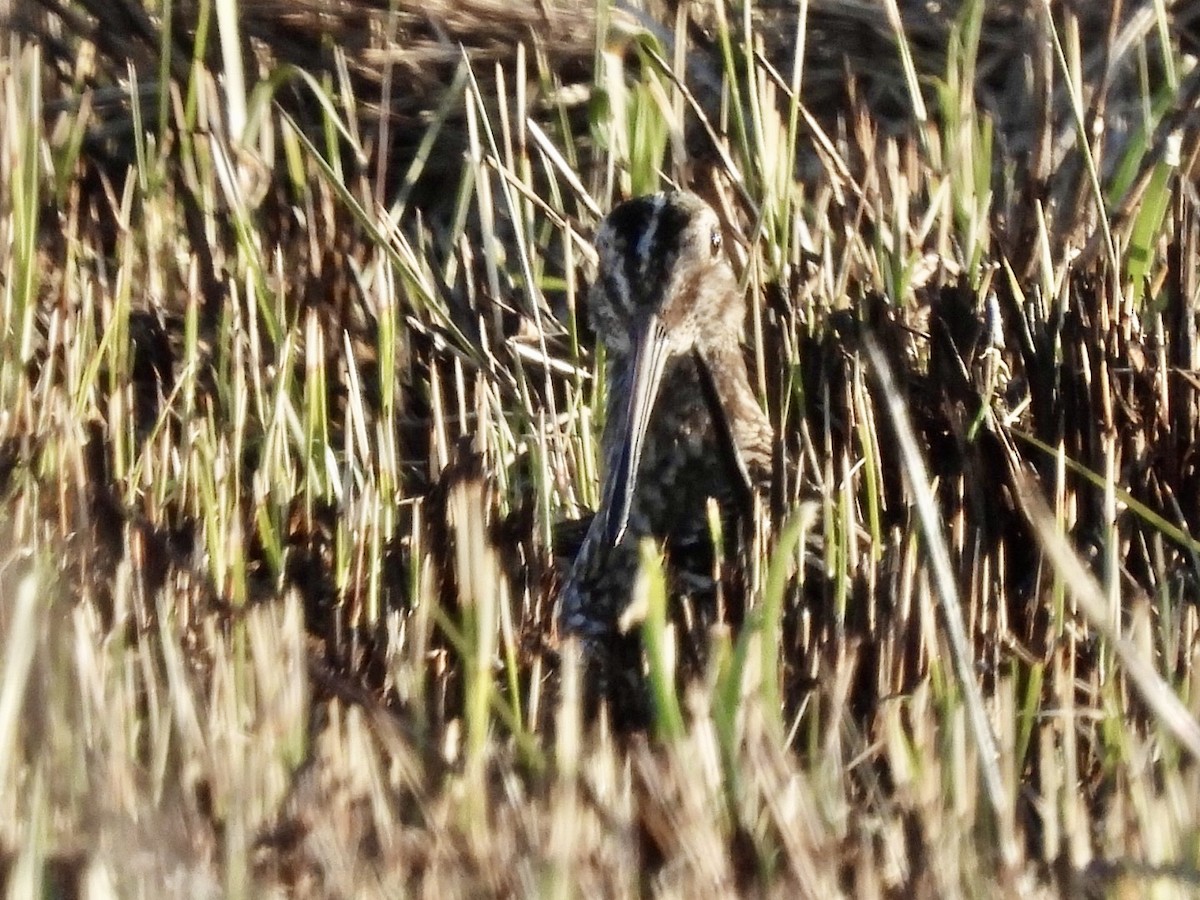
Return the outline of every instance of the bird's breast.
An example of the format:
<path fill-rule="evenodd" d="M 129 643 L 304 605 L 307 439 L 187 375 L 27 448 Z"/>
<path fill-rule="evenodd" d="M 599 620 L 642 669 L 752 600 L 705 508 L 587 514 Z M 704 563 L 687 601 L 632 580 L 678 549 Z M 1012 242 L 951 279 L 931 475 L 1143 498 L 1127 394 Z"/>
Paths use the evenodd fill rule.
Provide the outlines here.
<path fill-rule="evenodd" d="M 630 514 L 630 531 L 672 541 L 708 531 L 706 502 L 711 496 L 723 505 L 732 497 L 733 489 L 718 441 L 722 436 L 713 421 L 693 358 L 679 357 L 666 370 L 645 437 Z"/>

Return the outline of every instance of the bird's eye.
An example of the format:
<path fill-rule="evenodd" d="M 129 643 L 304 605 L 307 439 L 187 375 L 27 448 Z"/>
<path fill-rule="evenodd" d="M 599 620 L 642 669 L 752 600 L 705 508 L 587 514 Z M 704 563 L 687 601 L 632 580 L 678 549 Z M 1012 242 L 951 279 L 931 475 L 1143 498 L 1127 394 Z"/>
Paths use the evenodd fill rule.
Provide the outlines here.
<path fill-rule="evenodd" d="M 710 247 L 711 253 L 715 256 L 720 251 L 722 244 L 722 236 L 720 231 L 714 228 L 710 235 Z"/>

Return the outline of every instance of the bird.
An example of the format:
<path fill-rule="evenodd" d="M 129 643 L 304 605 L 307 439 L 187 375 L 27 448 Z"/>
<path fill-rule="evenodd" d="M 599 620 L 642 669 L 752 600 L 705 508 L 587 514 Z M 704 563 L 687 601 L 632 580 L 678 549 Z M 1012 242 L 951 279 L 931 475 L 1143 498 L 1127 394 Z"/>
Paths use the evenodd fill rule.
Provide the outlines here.
<path fill-rule="evenodd" d="M 602 473 L 600 500 L 561 593 L 560 631 L 580 637 L 593 652 L 621 658 L 626 666 L 638 651 L 624 619 L 632 598 L 638 566 L 640 541 L 648 536 L 666 549 L 668 584 L 677 586 L 708 582 L 711 594 L 713 549 L 707 508 L 712 497 L 725 520 L 736 516 L 769 477 L 775 433 L 752 388 L 742 349 L 746 301 L 725 250 L 722 226 L 714 209 L 693 192 L 669 191 L 638 197 L 619 204 L 600 222 L 595 242 L 599 264 L 586 301 L 591 327 L 606 348 L 606 402 L 601 451 Z M 709 560 L 707 571 L 681 572 L 674 563 L 685 556 Z"/>

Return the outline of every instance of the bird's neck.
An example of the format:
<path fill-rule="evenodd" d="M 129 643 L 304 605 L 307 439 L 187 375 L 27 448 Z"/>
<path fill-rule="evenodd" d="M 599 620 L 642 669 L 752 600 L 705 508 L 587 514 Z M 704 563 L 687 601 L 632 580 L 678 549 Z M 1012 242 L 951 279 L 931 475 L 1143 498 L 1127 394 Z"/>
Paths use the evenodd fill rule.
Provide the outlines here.
<path fill-rule="evenodd" d="M 740 345 L 733 340 L 699 348 L 699 356 L 709 378 L 732 443 L 752 483 L 762 483 L 770 476 L 774 438 L 774 432 L 754 393 Z"/>

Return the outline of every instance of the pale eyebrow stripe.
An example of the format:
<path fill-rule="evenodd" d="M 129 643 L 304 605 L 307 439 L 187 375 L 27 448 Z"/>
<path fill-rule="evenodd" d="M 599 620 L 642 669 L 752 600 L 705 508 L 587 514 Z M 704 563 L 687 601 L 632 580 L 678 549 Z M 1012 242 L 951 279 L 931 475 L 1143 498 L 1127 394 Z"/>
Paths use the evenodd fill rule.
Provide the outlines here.
<path fill-rule="evenodd" d="M 627 315 L 632 312 L 633 302 L 631 297 L 627 278 L 621 267 L 606 269 L 601 276 L 603 288 L 608 294 L 612 303 L 620 307 Z"/>

